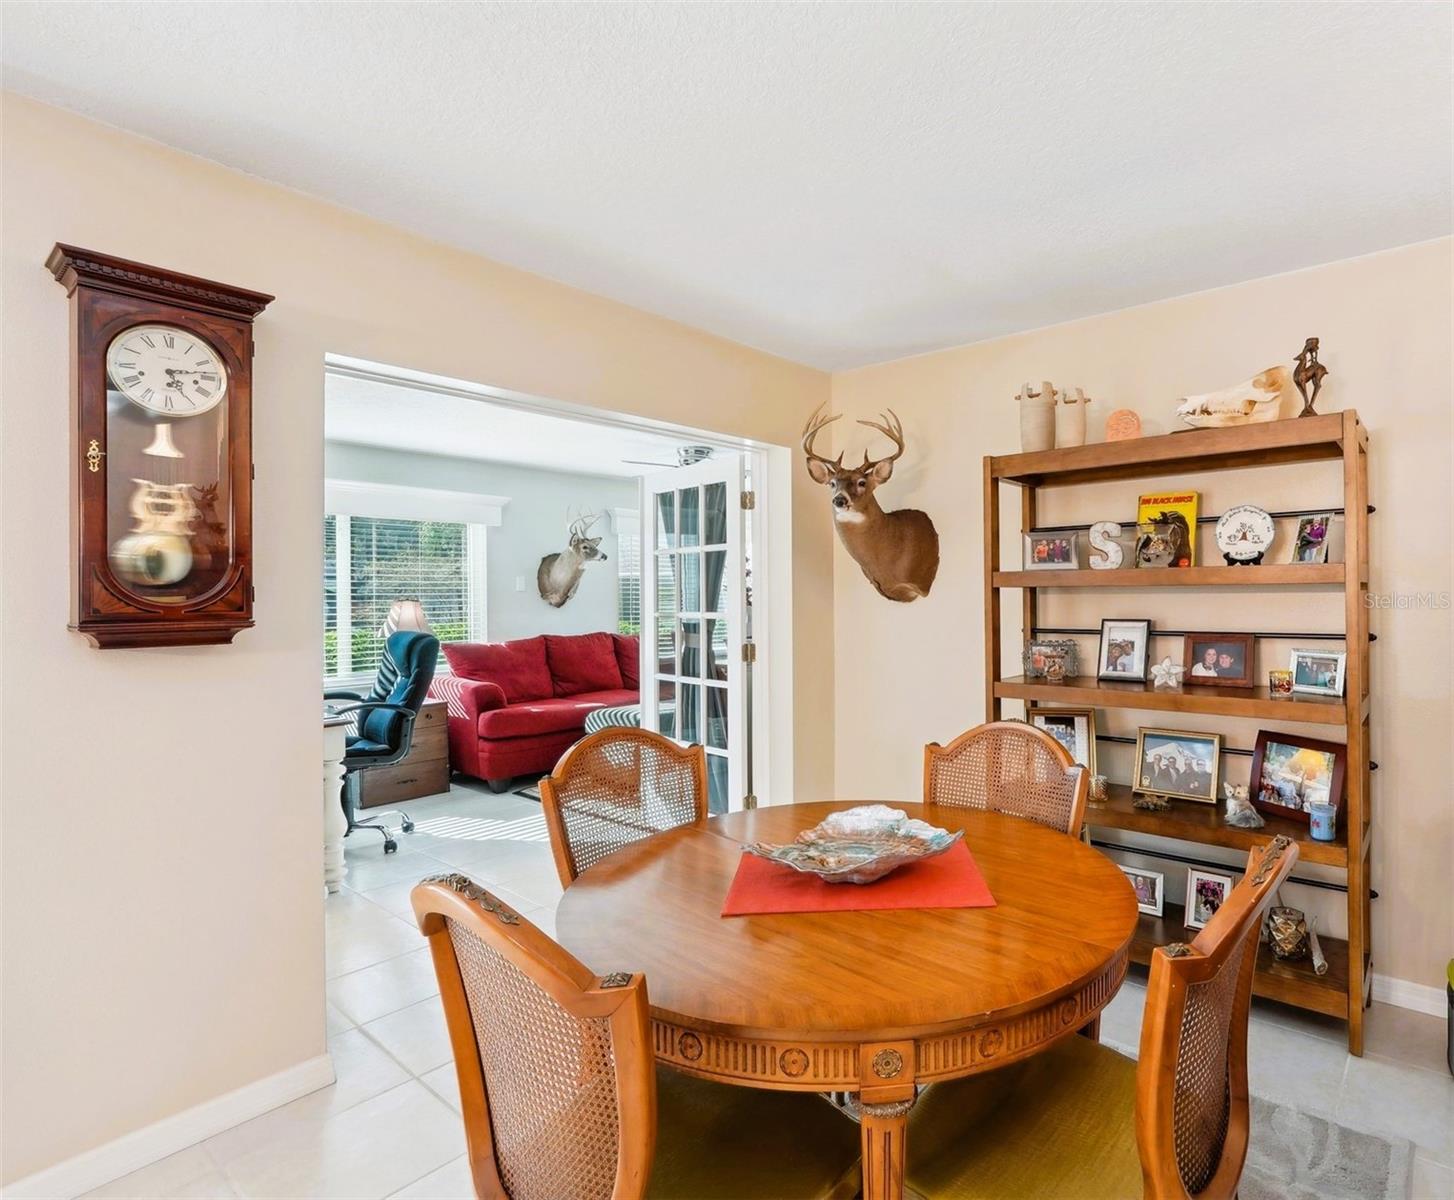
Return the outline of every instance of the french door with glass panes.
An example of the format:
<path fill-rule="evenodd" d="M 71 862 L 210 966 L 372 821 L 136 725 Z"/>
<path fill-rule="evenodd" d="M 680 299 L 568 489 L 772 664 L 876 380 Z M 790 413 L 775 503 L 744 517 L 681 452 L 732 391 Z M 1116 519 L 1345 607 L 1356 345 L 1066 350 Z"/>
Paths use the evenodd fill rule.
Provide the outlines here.
<path fill-rule="evenodd" d="M 746 582 L 742 455 L 718 449 L 711 459 L 643 479 L 642 501 L 642 725 L 684 744 L 702 744 L 706 753 L 710 813 L 741 809 L 749 790 L 746 745 Z"/>

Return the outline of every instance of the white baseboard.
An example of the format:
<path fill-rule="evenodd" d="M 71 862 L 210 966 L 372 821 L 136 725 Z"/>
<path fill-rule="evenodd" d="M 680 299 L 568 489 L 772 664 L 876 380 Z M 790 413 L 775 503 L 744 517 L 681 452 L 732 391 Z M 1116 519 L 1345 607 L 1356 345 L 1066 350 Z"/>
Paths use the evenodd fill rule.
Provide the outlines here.
<path fill-rule="evenodd" d="M 1444 989 L 1374 973 L 1372 979 L 1372 996 L 1375 1001 L 1385 1003 L 1438 1017 L 1445 1017 L 1448 1011 L 1448 1000 Z"/>
<path fill-rule="evenodd" d="M 333 1083 L 336 1077 L 330 1055 L 323 1054 L 159 1121 L 9 1184 L 0 1194 L 6 1200 L 16 1200 L 68 1198 L 78 1196 L 178 1152 L 205 1139 Z"/>

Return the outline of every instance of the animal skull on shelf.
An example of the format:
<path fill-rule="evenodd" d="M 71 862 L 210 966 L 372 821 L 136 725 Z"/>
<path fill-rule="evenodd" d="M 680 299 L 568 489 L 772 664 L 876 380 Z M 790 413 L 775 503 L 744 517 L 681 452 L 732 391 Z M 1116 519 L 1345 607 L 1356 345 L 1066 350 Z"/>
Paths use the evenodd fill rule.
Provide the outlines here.
<path fill-rule="evenodd" d="M 876 590 L 887 599 L 907 603 L 928 594 L 936 576 L 939 563 L 938 535 L 931 519 L 924 512 L 910 508 L 884 512 L 875 496 L 876 489 L 892 477 L 894 462 L 904 453 L 905 445 L 901 422 L 890 409 L 880 422 L 858 420 L 859 424 L 880 432 L 894 443 L 895 451 L 887 457 L 871 461 L 866 451 L 859 467 L 844 467 L 841 452 L 834 461 L 816 454 L 812 446 L 819 432 L 842 415 L 827 416 L 821 405 L 808 420 L 801 439 L 808 472 L 814 482 L 830 487 L 834 521 L 840 541 Z"/>
<path fill-rule="evenodd" d="M 599 549 L 602 536 L 590 537 L 589 532 L 602 514 L 582 514 L 572 521 L 568 528 L 568 544 L 565 550 L 544 556 L 541 560 L 537 574 L 537 585 L 542 599 L 559 609 L 574 596 L 582 577 L 585 564 L 592 561 L 607 561 L 607 555 Z"/>

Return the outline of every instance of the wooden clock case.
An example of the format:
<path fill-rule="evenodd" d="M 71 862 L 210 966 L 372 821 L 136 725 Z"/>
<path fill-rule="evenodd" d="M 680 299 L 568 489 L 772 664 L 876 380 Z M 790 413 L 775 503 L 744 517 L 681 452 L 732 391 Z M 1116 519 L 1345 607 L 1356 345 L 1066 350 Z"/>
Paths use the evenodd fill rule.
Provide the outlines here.
<path fill-rule="evenodd" d="M 72 531 L 70 627 L 101 648 L 227 644 L 239 631 L 253 626 L 251 384 L 253 347 L 252 322 L 274 297 L 58 243 L 45 264 L 69 293 L 71 319 L 71 414 L 75 440 L 71 455 Z M 116 334 L 144 322 L 171 325 L 197 333 L 219 352 L 229 376 L 225 399 L 228 478 L 228 563 L 195 595 L 164 601 L 146 596 L 117 576 L 109 560 L 107 444 L 107 348 Z"/>

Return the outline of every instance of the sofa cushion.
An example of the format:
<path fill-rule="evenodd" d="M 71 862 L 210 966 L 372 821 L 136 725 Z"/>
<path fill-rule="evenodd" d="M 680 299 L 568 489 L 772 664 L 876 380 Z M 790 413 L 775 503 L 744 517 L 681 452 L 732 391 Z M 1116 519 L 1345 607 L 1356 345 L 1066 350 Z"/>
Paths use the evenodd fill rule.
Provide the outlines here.
<path fill-rule="evenodd" d="M 545 635 L 546 655 L 554 682 L 554 694 L 558 697 L 570 697 L 584 692 L 622 688 L 622 679 L 611 635 L 601 632 L 571 636 Z"/>
<path fill-rule="evenodd" d="M 546 655 L 546 637 L 538 637 L 499 643 L 456 643 L 443 646 L 444 653 L 453 673 L 467 678 L 495 683 L 501 688 L 509 704 L 551 697 L 555 693 Z"/>
<path fill-rule="evenodd" d="M 623 686 L 629 688 L 639 688 L 640 639 L 636 635 L 612 635 L 618 666 Z"/>
<path fill-rule="evenodd" d="M 550 734 L 582 729 L 587 714 L 603 706 L 601 702 L 573 696 L 535 700 L 482 713 L 478 720 L 478 733 L 481 738 L 502 739 Z"/>

